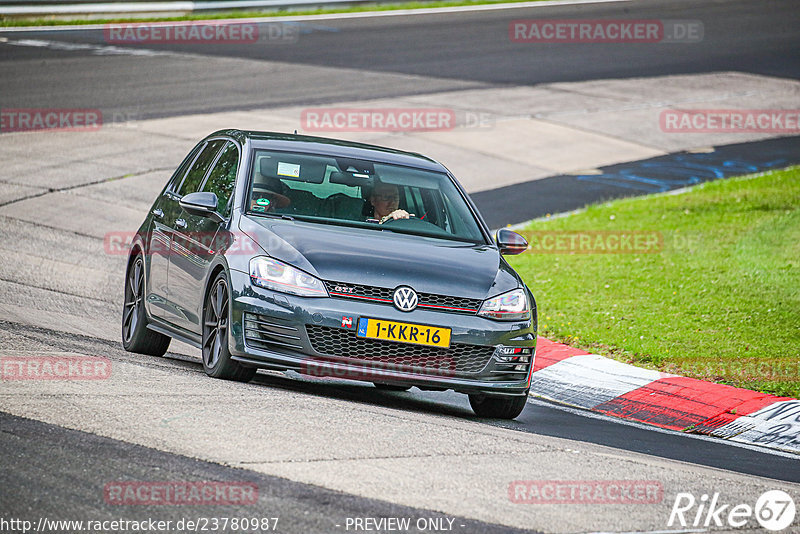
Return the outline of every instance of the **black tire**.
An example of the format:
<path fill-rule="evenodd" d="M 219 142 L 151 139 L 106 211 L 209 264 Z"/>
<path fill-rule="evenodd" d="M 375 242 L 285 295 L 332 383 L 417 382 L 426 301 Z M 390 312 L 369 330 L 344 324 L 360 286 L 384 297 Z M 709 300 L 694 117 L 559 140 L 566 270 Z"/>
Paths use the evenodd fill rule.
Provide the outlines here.
<path fill-rule="evenodd" d="M 520 396 L 491 396 L 476 394 L 469 394 L 469 401 L 474 412 L 480 417 L 503 419 L 513 419 L 520 415 L 526 405 L 528 395 Z"/>
<path fill-rule="evenodd" d="M 170 337 L 151 330 L 147 328 L 148 321 L 144 303 L 144 262 L 141 255 L 137 255 L 131 264 L 126 277 L 122 318 L 122 338 L 123 346 L 126 351 L 154 356 L 162 356 L 166 353 L 171 341 Z"/>
<path fill-rule="evenodd" d="M 244 382 L 249 381 L 255 376 L 257 369 L 243 366 L 231 358 L 228 343 L 228 329 L 230 322 L 230 303 L 227 279 L 223 271 L 215 279 L 207 296 L 203 314 L 202 357 L 204 370 L 209 377 Z"/>
<path fill-rule="evenodd" d="M 381 383 L 373 382 L 374 386 L 378 389 L 386 391 L 394 391 L 401 392 L 410 390 L 412 386 L 408 385 L 398 385 Z"/>

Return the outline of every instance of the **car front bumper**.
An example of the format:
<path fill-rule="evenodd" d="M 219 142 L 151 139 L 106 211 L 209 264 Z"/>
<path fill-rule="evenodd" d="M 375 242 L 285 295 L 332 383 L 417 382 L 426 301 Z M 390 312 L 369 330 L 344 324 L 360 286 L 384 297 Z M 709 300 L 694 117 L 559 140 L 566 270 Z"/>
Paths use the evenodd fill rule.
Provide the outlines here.
<path fill-rule="evenodd" d="M 468 394 L 523 395 L 528 391 L 536 344 L 536 315 L 525 321 L 496 321 L 478 316 L 420 309 L 402 313 L 391 305 L 343 298 L 305 298 L 251 286 L 248 273 L 230 270 L 232 304 L 229 345 L 232 358 L 243 364 L 282 371 L 293 370 L 307 375 L 413 386 L 434 389 L 451 389 Z M 386 341 L 367 340 L 356 336 L 358 320 L 363 317 L 451 328 L 451 346 L 447 349 Z M 520 348 L 529 352 L 527 362 L 509 362 L 501 352 L 510 350 L 503 347 Z"/>

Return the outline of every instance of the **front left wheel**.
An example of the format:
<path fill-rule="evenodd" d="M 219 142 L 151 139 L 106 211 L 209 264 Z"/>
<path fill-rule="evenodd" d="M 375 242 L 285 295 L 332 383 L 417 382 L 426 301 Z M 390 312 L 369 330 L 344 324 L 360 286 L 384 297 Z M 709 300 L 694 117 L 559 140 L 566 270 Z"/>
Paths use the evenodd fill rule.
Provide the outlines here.
<path fill-rule="evenodd" d="M 202 333 L 202 354 L 203 366 L 206 373 L 209 377 L 245 382 L 250 381 L 256 374 L 256 368 L 242 366 L 231 358 L 228 343 L 228 330 L 230 323 L 230 312 L 228 283 L 224 272 L 221 272 L 215 279 L 206 298 Z"/>
<path fill-rule="evenodd" d="M 124 295 L 124 302 L 122 318 L 122 336 L 123 346 L 126 351 L 155 356 L 162 356 L 166 353 L 171 341 L 170 337 L 148 329 L 147 325 L 148 321 L 144 304 L 144 262 L 142 257 L 139 253 L 134 259 L 128 271 Z"/>
<path fill-rule="evenodd" d="M 469 394 L 469 402 L 474 412 L 480 417 L 504 419 L 513 419 L 520 415 L 526 405 L 528 396 L 527 393 L 523 396 L 493 396 L 474 394 Z"/>

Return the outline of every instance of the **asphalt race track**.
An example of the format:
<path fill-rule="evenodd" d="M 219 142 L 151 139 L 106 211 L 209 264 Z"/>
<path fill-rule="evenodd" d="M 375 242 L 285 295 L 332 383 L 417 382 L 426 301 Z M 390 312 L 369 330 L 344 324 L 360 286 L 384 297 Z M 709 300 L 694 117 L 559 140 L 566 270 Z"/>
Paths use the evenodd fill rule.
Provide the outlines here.
<path fill-rule="evenodd" d="M 798 79 L 800 71 L 796 55 L 800 14 L 791 1 L 752 1 L 698 2 L 683 0 L 654 1 L 554 7 L 541 10 L 488 11 L 422 16 L 397 16 L 304 22 L 297 43 L 256 46 L 252 44 L 148 44 L 139 48 L 202 55 L 201 62 L 170 55 L 148 57 L 144 62 L 126 55 L 96 55 L 96 50 L 59 50 L 31 47 L 0 47 L 3 75 L 0 86 L 4 107 L 34 107 L 55 97 L 62 107 L 93 108 L 145 117 L 298 104 L 306 105 L 346 100 L 356 100 L 486 86 L 531 85 L 552 82 L 710 72 L 738 71 Z M 623 44 L 589 47 L 578 44 L 539 45 L 536 49 L 508 41 L 509 20 L 537 18 L 629 18 L 634 11 L 638 19 L 702 20 L 705 40 L 696 44 Z M 3 33 L 8 40 L 34 39 L 107 45 L 101 30 Z M 273 63 L 258 68 L 233 58 Z"/>
<path fill-rule="evenodd" d="M 601 173 L 586 175 L 560 175 L 477 192 L 471 195 L 490 227 L 497 228 L 511 224 L 517 224 L 554 213 L 569 212 L 590 204 L 618 198 L 673 191 L 705 181 L 794 165 L 800 162 L 799 139 L 795 136 L 714 147 L 713 153 L 677 153 L 644 160 L 613 165 L 600 169 Z M 562 194 L 566 190 L 570 191 L 569 195 Z"/>
<path fill-rule="evenodd" d="M 163 359 L 127 354 L 108 332 L 118 330 L 122 258 L 101 258 L 81 267 L 74 258 L 98 236 L 90 229 L 113 225 L 115 212 L 74 208 L 78 190 L 126 177 L 126 169 L 116 167 L 107 175 L 74 159 L 47 166 L 49 154 L 20 134 L 0 134 L 0 148 L 15 156 L 0 173 L 0 209 L 0 264 L 0 354 L 81 354 L 108 357 L 114 369 L 111 381 L 77 384 L 0 383 L 0 531 L 18 531 L 3 526 L 2 519 L 178 520 L 201 517 L 280 517 L 276 532 L 353 532 L 352 518 L 405 517 L 428 526 L 407 532 L 432 532 L 440 525 L 456 532 L 691 532 L 708 530 L 708 525 L 667 525 L 677 493 L 720 494 L 727 504 L 754 503 L 765 490 L 781 489 L 800 499 L 800 463 L 797 456 L 630 424 L 533 399 L 515 422 L 485 421 L 474 416 L 465 397 L 451 392 L 381 392 L 366 384 L 263 372 L 247 385 L 211 380 L 204 375 L 197 352 L 177 342 Z M 408 15 L 335 18 L 293 22 L 301 38 L 289 44 L 108 44 L 102 29 L 0 31 L 0 107 L 5 108 L 97 108 L 114 122 L 257 110 L 538 85 L 733 72 L 791 80 L 800 79 L 800 11 L 794 1 L 641 1 Z M 715 166 L 703 153 L 684 152 L 601 166 L 599 173 L 561 175 L 479 190 L 473 196 L 493 227 L 580 207 L 588 202 L 650 192 L 624 182 L 637 169 L 689 156 Z M 508 40 L 509 20 L 623 18 L 703 21 L 704 40 L 693 44 L 541 45 L 535 50 Z M 245 481 L 258 487 L 258 503 L 214 506 L 118 506 L 104 498 L 104 487 L 113 481 Z M 509 499 L 509 484 L 516 480 L 656 480 L 663 488 L 663 499 L 651 504 L 518 504 Z M 760 141 L 718 144 L 715 157 L 745 159 L 760 170 L 800 162 L 798 137 L 784 136 Z M 13 204 L 58 193 L 41 223 L 13 210 Z M 15 180 L 15 171 L 45 165 L 52 184 L 36 191 Z M 138 170 L 152 189 L 173 164 L 166 158 Z M 176 153 L 188 149 L 194 141 L 177 140 L 164 131 L 163 143 Z M 62 230 L 57 222 L 59 208 L 79 222 Z M 690 185 L 664 171 L 665 190 Z M 41 273 L 23 266 L 32 257 L 42 259 Z M 131 199 L 149 206 L 148 196 L 131 188 Z M 38 312 L 49 304 L 57 309 L 46 319 Z M 201 128 L 188 138 L 198 139 L 209 132 Z M 760 531 L 755 521 L 739 531 Z M 121 213 L 135 209 L 117 204 Z M 48 257 L 60 249 L 61 260 Z"/>
<path fill-rule="evenodd" d="M 121 515 L 117 507 L 97 500 L 97 491 L 121 472 L 135 480 L 210 480 L 254 483 L 260 488 L 262 515 L 272 512 L 271 517 L 279 517 L 279 529 L 289 532 L 327 532 L 332 530 L 337 522 L 345 523 L 347 517 L 410 517 L 415 522 L 421 518 L 444 519 L 443 514 L 350 495 L 277 477 L 271 477 L 185 457 L 0 413 L 3 430 L 1 448 L 5 455 L 18 459 L 5 468 L 1 477 L 5 488 L 23 488 L 3 500 L 4 512 L 32 509 L 38 514 L 51 519 L 62 518 L 68 509 L 71 517 L 89 517 L 102 521 L 121 519 L 140 520 L 143 516 L 159 521 L 173 521 L 173 526 L 186 517 L 209 515 L 203 507 L 171 507 L 147 506 Z M 514 533 L 527 531 L 504 526 L 488 524 L 469 519 L 452 517 L 460 532 L 480 534 L 486 532 Z M 232 517 L 253 517 L 248 505 L 228 505 L 214 512 Z M 56 477 L 44 483 L 46 465 L 59 465 Z"/>

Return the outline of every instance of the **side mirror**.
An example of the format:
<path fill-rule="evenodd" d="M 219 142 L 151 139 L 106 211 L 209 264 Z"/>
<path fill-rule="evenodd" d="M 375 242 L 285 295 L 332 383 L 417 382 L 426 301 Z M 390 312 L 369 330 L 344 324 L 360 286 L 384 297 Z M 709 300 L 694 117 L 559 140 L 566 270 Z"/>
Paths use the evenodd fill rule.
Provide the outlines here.
<path fill-rule="evenodd" d="M 495 238 L 501 254 L 506 255 L 515 255 L 524 252 L 528 247 L 528 242 L 523 236 L 513 231 L 506 229 L 501 229 L 497 231 Z"/>
<path fill-rule="evenodd" d="M 218 200 L 216 194 L 211 192 L 194 192 L 186 195 L 181 198 L 179 203 L 182 208 L 190 214 L 209 218 L 218 223 L 225 219 L 216 211 Z"/>

